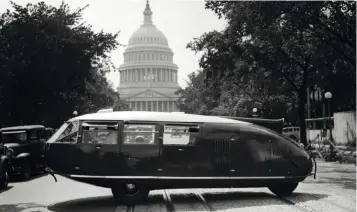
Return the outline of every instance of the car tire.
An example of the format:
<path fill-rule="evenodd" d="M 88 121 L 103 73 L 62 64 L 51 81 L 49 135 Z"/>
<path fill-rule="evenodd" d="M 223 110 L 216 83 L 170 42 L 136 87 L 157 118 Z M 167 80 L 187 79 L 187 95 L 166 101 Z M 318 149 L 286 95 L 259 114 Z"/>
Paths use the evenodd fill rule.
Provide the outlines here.
<path fill-rule="evenodd" d="M 28 180 L 31 178 L 32 174 L 32 170 L 31 163 L 30 164 L 29 160 L 25 160 L 23 164 L 22 163 L 23 167 L 22 176 L 23 180 L 27 181 Z"/>
<path fill-rule="evenodd" d="M 144 186 L 136 184 L 128 184 L 122 184 L 119 186 L 111 189 L 114 198 L 118 204 L 131 205 L 135 205 L 141 203 L 146 200 L 150 191 L 149 189 L 148 189 Z M 127 188 L 131 186 L 134 185 L 135 188 Z"/>
<path fill-rule="evenodd" d="M 271 186 L 268 187 L 271 192 L 280 197 L 283 197 L 291 195 L 296 188 L 297 188 L 298 184 L 299 183 L 285 183 L 281 184 L 278 184 Z"/>
<path fill-rule="evenodd" d="M 9 175 L 7 170 L 5 166 L 4 169 L 2 172 L 2 176 L 0 180 L 0 189 L 6 189 L 8 187 L 9 181 Z"/>

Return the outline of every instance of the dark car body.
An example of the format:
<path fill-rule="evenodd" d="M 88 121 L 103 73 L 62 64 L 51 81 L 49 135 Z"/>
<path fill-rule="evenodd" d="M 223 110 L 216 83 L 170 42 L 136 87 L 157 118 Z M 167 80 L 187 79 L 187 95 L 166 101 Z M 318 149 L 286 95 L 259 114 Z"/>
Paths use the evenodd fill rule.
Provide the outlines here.
<path fill-rule="evenodd" d="M 129 204 L 137 202 L 146 196 L 149 190 L 173 188 L 247 187 L 268 187 L 275 193 L 282 195 L 293 191 L 299 183 L 312 173 L 312 160 L 305 150 L 296 143 L 269 129 L 250 123 L 226 118 L 177 113 L 120 111 L 120 112 L 89 114 L 74 118 L 64 124 L 46 143 L 46 160 L 49 167 L 53 172 L 78 181 L 104 187 L 111 188 L 114 196 L 119 201 Z M 103 137 L 101 142 L 93 142 L 98 136 L 104 132 L 108 135 Z M 138 192 L 133 195 L 129 194 L 130 187 L 138 188 Z M 136 141 L 135 137 L 146 137 L 146 140 Z M 66 160 L 61 159 L 66 156 Z"/>
<path fill-rule="evenodd" d="M 8 170 L 10 175 L 23 175 L 24 179 L 29 179 L 31 175 L 44 168 L 44 147 L 46 140 L 45 127 L 41 125 L 28 125 L 24 126 L 20 126 L 1 128 L 0 133 L 2 145 L 4 145 L 7 149 L 7 154 L 9 162 Z"/>

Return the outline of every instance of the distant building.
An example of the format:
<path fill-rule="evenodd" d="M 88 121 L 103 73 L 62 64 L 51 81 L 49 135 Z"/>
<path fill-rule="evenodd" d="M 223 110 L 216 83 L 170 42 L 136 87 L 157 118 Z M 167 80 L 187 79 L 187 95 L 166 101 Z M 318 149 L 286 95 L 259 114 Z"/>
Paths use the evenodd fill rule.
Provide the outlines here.
<path fill-rule="evenodd" d="M 178 83 L 178 66 L 173 63 L 173 53 L 168 44 L 167 39 L 163 33 L 157 29 L 152 20 L 152 12 L 147 1 L 144 13 L 144 21 L 138 30 L 135 31 L 129 40 L 128 46 L 124 53 L 124 63 L 119 67 L 120 75 L 120 83 L 118 91 L 122 99 L 126 101 L 131 109 L 135 111 L 158 111 L 167 112 L 178 111 L 176 104 L 178 96 L 174 93 L 180 89 Z"/>

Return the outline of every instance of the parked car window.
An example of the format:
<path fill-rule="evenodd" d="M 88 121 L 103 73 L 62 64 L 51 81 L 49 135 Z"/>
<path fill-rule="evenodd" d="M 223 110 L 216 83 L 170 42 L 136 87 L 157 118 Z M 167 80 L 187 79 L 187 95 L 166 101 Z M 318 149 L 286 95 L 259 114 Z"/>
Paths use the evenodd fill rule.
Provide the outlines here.
<path fill-rule="evenodd" d="M 123 143 L 126 144 L 132 144 L 136 145 L 145 144 L 155 144 L 156 142 L 157 131 L 155 131 L 156 126 L 155 125 L 143 124 L 126 124 L 125 126 L 124 124 L 123 137 Z"/>
<path fill-rule="evenodd" d="M 118 136 L 118 125 L 116 124 L 106 124 L 104 123 L 95 125 L 88 123 L 83 123 L 82 128 L 83 128 L 82 135 L 82 143 L 93 144 L 104 144 L 113 145 L 117 144 Z"/>
<path fill-rule="evenodd" d="M 172 125 L 165 125 L 164 128 L 163 144 L 166 145 L 194 145 L 197 143 L 198 139 L 199 132 L 199 128 L 196 124 L 196 126 L 192 126 Z"/>
<path fill-rule="evenodd" d="M 35 130 L 29 130 L 29 138 L 30 140 L 34 140 L 37 139 L 37 131 Z"/>
<path fill-rule="evenodd" d="M 5 143 L 26 143 L 27 141 L 27 135 L 26 131 L 13 131 L 11 132 L 3 132 L 2 135 L 2 142 Z"/>

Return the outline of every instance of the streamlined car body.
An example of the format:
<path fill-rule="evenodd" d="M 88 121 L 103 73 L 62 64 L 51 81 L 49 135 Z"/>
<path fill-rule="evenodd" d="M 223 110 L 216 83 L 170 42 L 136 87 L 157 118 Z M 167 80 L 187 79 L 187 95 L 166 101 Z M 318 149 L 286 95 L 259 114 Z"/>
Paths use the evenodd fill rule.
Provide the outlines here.
<path fill-rule="evenodd" d="M 176 188 L 268 187 L 271 191 L 278 195 L 288 195 L 293 192 L 299 183 L 313 173 L 313 158 L 295 142 L 272 130 L 247 122 L 227 118 L 178 113 L 152 112 L 136 111 L 113 112 L 88 114 L 73 118 L 67 122 L 46 142 L 46 159 L 49 172 L 64 176 L 74 180 L 112 189 L 113 196 L 122 204 L 135 204 L 143 200 L 147 197 L 150 190 Z"/>

